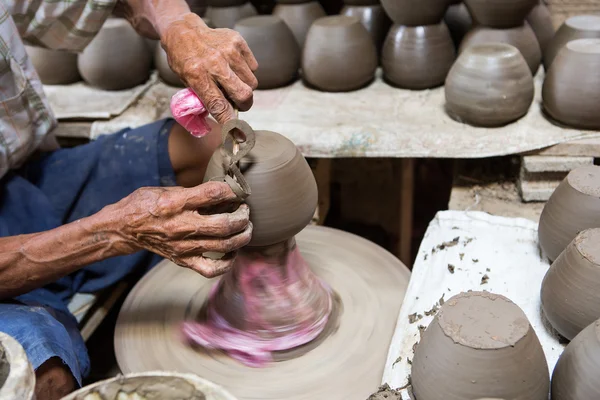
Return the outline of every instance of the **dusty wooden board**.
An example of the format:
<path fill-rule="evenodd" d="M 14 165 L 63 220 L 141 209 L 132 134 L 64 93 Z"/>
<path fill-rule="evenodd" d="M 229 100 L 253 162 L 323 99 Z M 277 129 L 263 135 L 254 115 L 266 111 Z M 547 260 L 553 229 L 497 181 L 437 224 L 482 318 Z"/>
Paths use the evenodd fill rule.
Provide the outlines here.
<path fill-rule="evenodd" d="M 547 2 L 552 15 L 553 22 L 556 27 L 558 27 L 568 18 L 575 15 L 588 14 L 593 14 L 600 15 L 600 2 L 597 0 L 548 0 Z"/>

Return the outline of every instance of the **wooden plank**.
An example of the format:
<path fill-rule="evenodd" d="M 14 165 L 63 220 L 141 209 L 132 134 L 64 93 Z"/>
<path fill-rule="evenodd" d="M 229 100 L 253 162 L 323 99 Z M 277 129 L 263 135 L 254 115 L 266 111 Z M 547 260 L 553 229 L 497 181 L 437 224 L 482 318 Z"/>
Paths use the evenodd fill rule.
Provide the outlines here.
<path fill-rule="evenodd" d="M 600 138 L 584 138 L 586 139 L 581 139 L 562 143 L 540 150 L 526 154 L 534 154 L 548 156 L 568 156 L 591 157 L 600 158 Z"/>
<path fill-rule="evenodd" d="M 92 123 L 93 122 L 63 122 L 61 121 L 53 132 L 54 135 L 59 138 L 82 138 L 89 139 Z"/>
<path fill-rule="evenodd" d="M 547 2 L 552 15 L 553 23 L 557 28 L 568 18 L 572 16 L 584 14 L 596 14 L 600 15 L 600 2 L 597 0 L 548 0 Z"/>

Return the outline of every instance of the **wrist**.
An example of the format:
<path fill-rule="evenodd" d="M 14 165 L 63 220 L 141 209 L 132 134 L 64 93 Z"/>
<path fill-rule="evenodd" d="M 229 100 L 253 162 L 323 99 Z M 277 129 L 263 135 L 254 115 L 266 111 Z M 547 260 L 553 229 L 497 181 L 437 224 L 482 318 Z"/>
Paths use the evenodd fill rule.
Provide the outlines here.
<path fill-rule="evenodd" d="M 103 242 L 107 249 L 112 253 L 111 256 L 117 256 L 130 254 L 139 250 L 133 243 L 129 236 L 123 231 L 126 224 L 126 218 L 118 212 L 116 204 L 105 207 L 97 213 L 83 220 L 85 229 L 90 233 L 96 241 Z"/>

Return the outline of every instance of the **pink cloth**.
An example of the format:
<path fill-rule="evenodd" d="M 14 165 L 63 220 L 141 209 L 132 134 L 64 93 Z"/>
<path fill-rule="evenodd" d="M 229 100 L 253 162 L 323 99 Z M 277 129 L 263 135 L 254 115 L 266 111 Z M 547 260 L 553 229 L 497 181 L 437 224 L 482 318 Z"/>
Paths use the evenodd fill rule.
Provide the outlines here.
<path fill-rule="evenodd" d="M 210 126 L 206 120 L 209 115 L 208 111 L 202 102 L 198 97 L 191 89 L 187 88 L 179 91 L 172 97 L 170 105 L 172 114 L 176 121 L 180 124 L 194 136 L 197 137 L 202 137 L 210 132 Z"/>

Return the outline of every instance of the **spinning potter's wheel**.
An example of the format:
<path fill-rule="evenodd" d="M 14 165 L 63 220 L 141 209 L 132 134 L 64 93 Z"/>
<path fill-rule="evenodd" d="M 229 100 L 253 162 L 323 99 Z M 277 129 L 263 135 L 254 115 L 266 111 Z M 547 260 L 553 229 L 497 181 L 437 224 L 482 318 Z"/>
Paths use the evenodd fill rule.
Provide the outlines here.
<path fill-rule="evenodd" d="M 341 303 L 321 337 L 305 346 L 304 351 L 294 355 L 292 351 L 275 357 L 276 361 L 264 368 L 250 368 L 232 359 L 224 353 L 191 346 L 181 335 L 181 325 L 184 320 L 196 319 L 206 301 L 211 287 L 216 283 L 216 279 L 208 280 L 194 272 L 164 261 L 144 277 L 130 293 L 120 312 L 115 334 L 115 349 L 118 363 L 123 373 L 165 370 L 196 374 L 222 386 L 241 400 L 365 400 L 380 384 L 389 345 L 411 273 L 398 259 L 378 246 L 357 236 L 329 228 L 309 226 L 296 236 L 298 248 L 313 271 L 333 288 Z"/>

